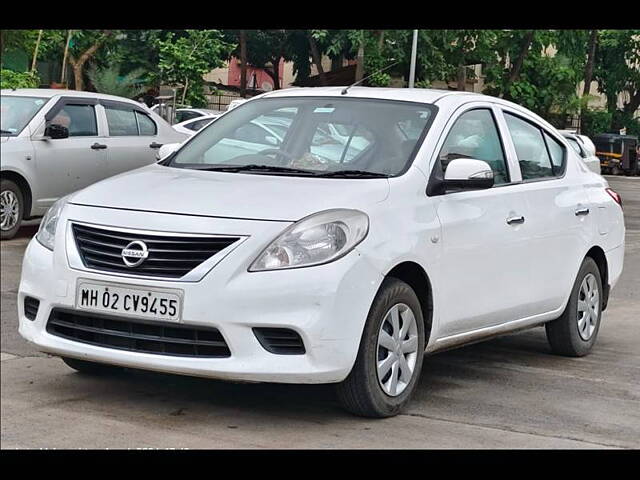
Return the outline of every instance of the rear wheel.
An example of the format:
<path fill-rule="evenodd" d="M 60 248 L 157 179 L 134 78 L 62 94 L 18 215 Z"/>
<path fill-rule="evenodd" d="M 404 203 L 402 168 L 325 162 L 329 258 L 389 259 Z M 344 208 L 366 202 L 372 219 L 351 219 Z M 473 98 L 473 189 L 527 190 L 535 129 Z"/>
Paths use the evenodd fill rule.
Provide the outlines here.
<path fill-rule="evenodd" d="M 588 256 L 583 262 L 575 282 L 566 308 L 561 317 L 545 324 L 547 337 L 553 352 L 560 355 L 578 357 L 588 354 L 595 343 L 600 325 L 602 310 L 603 293 L 601 275 L 596 262 Z"/>
<path fill-rule="evenodd" d="M 356 362 L 348 377 L 337 386 L 338 397 L 345 409 L 359 416 L 374 417 L 388 417 L 398 414 L 408 403 L 420 377 L 424 351 L 424 323 L 420 303 L 413 289 L 407 283 L 390 277 L 384 281 L 371 307 L 362 337 Z"/>
<path fill-rule="evenodd" d="M 20 189 L 12 180 L 6 179 L 2 179 L 0 183 L 0 238 L 4 240 L 13 238 L 19 229 L 24 210 L 24 197 Z"/>
<path fill-rule="evenodd" d="M 123 370 L 122 367 L 106 364 L 82 360 L 66 357 L 62 357 L 62 359 L 68 366 L 77 371 L 82 373 L 94 375 L 101 375 L 117 373 Z"/>

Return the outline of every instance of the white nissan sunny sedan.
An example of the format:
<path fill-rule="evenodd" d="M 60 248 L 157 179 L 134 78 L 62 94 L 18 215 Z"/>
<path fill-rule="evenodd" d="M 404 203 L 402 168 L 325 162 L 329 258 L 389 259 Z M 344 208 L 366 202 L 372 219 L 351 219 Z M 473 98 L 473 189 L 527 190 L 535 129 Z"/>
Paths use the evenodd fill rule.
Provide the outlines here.
<path fill-rule="evenodd" d="M 624 250 L 624 224 L 620 198 L 602 177 L 590 171 L 563 137 L 546 121 L 518 105 L 493 97 L 428 89 L 325 88 L 277 90 L 239 106 L 197 133 L 158 163 L 107 179 L 64 198 L 51 207 L 25 254 L 19 291 L 20 335 L 79 371 L 96 372 L 125 367 L 240 381 L 294 383 L 334 383 L 344 408 L 358 415 L 381 417 L 397 414 L 408 402 L 419 380 L 424 355 L 505 333 L 544 324 L 553 353 L 581 357 L 593 348 L 610 291 L 621 275 Z M 265 119 L 282 131 L 276 140 L 254 126 Z"/>

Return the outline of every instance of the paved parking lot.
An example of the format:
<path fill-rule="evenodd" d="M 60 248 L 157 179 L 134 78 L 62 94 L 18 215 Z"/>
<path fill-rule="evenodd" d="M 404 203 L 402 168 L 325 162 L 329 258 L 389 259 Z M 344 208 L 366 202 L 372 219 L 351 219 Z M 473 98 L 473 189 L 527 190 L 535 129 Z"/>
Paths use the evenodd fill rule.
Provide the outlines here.
<path fill-rule="evenodd" d="M 550 355 L 543 327 L 427 357 L 416 396 L 404 415 L 378 421 L 353 417 L 343 412 L 336 403 L 331 386 L 298 386 L 232 383 L 135 371 L 99 378 L 75 373 L 58 359 L 39 352 L 19 337 L 17 330 L 16 298 L 22 254 L 36 227 L 24 227 L 17 238 L 1 243 L 1 353 L 1 448 L 125 448 L 129 447 L 218 448 L 590 448 L 625 447 L 640 448 L 640 217 L 640 178 L 607 177 L 623 198 L 627 230 L 625 265 L 620 283 L 613 291 L 594 352 L 585 358 L 573 359 Z"/>

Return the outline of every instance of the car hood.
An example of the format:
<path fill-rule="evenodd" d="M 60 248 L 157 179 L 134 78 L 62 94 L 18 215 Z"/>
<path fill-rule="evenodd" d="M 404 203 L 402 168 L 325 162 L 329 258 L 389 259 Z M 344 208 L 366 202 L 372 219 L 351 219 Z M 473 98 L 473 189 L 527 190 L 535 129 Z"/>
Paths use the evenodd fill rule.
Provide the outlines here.
<path fill-rule="evenodd" d="M 364 209 L 368 206 L 385 200 L 389 192 L 389 183 L 387 179 L 312 178 L 292 176 L 201 171 L 173 168 L 155 164 L 106 179 L 76 193 L 70 200 L 73 204 L 122 209 L 234 218 L 288 221 L 294 221 L 316 212 L 333 208 L 349 208 Z"/>

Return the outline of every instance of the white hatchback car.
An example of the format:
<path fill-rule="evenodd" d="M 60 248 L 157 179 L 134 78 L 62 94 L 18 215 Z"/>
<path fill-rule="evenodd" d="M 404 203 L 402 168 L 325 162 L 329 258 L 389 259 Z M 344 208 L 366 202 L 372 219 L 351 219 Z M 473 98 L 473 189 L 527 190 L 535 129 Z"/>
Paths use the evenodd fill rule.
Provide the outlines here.
<path fill-rule="evenodd" d="M 562 136 L 547 122 L 516 104 L 484 95 L 423 89 L 327 88 L 278 90 L 237 107 L 196 134 L 158 163 L 101 182 L 55 203 L 25 253 L 18 298 L 20 334 L 46 352 L 62 357 L 73 369 L 96 372 L 119 366 L 240 381 L 295 383 L 335 383 L 343 406 L 359 415 L 384 417 L 396 414 L 407 404 L 418 382 L 424 355 L 501 334 L 544 324 L 553 353 L 582 357 L 594 346 L 609 295 L 623 268 L 624 226 L 620 199 L 603 178 L 588 169 Z M 282 142 L 255 147 L 262 137 L 248 138 L 247 126 L 274 117 L 288 118 Z"/>
<path fill-rule="evenodd" d="M 210 115 L 206 115 L 194 118 L 172 125 L 173 129 L 180 133 L 190 136 L 194 134 L 198 131 L 206 126 L 221 115 L 221 114 Z"/>
<path fill-rule="evenodd" d="M 601 174 L 601 166 L 599 157 L 597 157 L 595 145 L 593 143 L 587 136 L 565 131 L 559 131 L 566 138 L 568 142 L 576 151 L 590 170 L 591 170 L 598 174 Z"/>
<path fill-rule="evenodd" d="M 88 92 L 53 89 L 2 89 L 0 101 L 1 121 L 1 158 L 0 231 L 2 240 L 13 237 L 24 219 L 42 216 L 57 199 L 107 177 L 156 162 L 157 149 L 165 143 L 172 143 L 184 140 L 187 136 L 174 131 L 164 120 L 139 103 L 125 98 Z"/>

